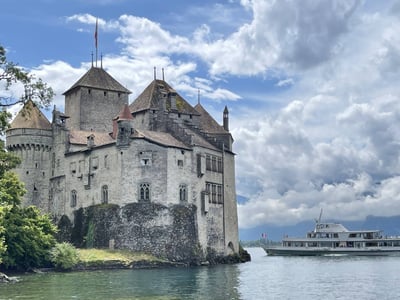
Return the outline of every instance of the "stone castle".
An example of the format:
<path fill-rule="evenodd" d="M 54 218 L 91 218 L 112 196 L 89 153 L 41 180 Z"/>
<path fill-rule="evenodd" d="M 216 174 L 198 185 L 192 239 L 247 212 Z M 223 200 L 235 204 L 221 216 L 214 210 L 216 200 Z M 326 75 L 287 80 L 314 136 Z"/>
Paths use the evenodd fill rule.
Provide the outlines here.
<path fill-rule="evenodd" d="M 128 99 L 130 92 L 102 68 L 92 66 L 76 83 L 65 92 L 65 113 L 54 108 L 51 123 L 32 101 L 28 101 L 14 119 L 6 133 L 6 148 L 21 157 L 22 162 L 16 171 L 28 191 L 24 197 L 24 205 L 35 205 L 45 212 L 51 214 L 67 234 L 67 238 L 79 246 L 115 247 L 147 252 L 178 261 L 205 259 L 210 255 L 224 256 L 238 253 L 239 249 L 234 154 L 232 150 L 233 139 L 229 131 L 229 114 L 227 108 L 223 111 L 223 126 L 217 123 L 200 103 L 193 107 L 164 80 L 154 79 L 130 105 Z"/>

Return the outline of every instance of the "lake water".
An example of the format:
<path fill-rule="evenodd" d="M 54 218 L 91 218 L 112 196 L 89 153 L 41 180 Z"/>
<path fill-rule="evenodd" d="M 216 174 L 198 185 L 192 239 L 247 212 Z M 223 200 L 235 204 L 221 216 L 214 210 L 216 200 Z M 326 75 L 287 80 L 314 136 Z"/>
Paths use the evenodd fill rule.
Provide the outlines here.
<path fill-rule="evenodd" d="M 222 265 L 214 267 L 174 268 L 138 270 L 119 270 L 84 272 L 39 274 L 20 276 L 20 283 L 0 285 L 0 299 L 129 299 L 275 299 L 394 299 L 398 299 L 400 295 L 400 257 L 267 257 L 261 248 L 249 248 L 248 250 L 252 256 L 252 262 L 235 265 Z"/>

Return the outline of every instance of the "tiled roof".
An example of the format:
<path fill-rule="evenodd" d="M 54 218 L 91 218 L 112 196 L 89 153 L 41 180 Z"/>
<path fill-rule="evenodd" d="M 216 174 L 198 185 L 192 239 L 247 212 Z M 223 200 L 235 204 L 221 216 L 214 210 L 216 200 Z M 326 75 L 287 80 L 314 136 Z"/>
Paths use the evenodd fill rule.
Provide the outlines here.
<path fill-rule="evenodd" d="M 51 129 L 51 124 L 48 120 L 40 110 L 34 103 L 32 100 L 28 100 L 23 107 L 19 112 L 11 123 L 11 128 L 23 128 L 44 129 Z"/>
<path fill-rule="evenodd" d="M 100 132 L 89 131 L 75 130 L 71 130 L 69 136 L 69 140 L 71 144 L 86 145 L 87 143 L 87 138 L 91 135 L 95 136 L 94 137 L 94 145 L 97 146 L 108 144 L 115 143 L 115 140 L 108 134 L 110 133 Z"/>
<path fill-rule="evenodd" d="M 156 99 L 156 94 L 154 91 L 156 87 L 157 81 L 155 80 L 150 83 L 140 95 L 131 103 L 129 107 L 132 113 L 133 112 L 137 112 L 150 109 L 157 109 L 158 107 Z"/>
<path fill-rule="evenodd" d="M 159 101 L 160 102 L 163 98 L 163 94 L 167 95 L 170 93 L 176 93 L 176 110 L 171 109 L 170 97 L 165 98 L 166 104 L 166 110 L 184 114 L 198 115 L 198 112 L 164 80 L 153 80 L 138 97 L 134 100 L 130 106 L 131 113 L 137 112 L 150 109 L 159 109 L 160 105 Z"/>
<path fill-rule="evenodd" d="M 64 95 L 76 88 L 79 87 L 95 88 L 104 90 L 115 91 L 125 93 L 132 93 L 128 89 L 124 87 L 103 69 L 95 67 L 91 67 L 76 83 L 63 94 Z"/>
<path fill-rule="evenodd" d="M 210 149 L 218 151 L 220 150 L 205 139 L 205 138 L 198 134 L 194 131 L 188 128 L 185 130 L 187 131 L 185 132 L 191 135 L 192 135 L 192 141 L 193 145 L 199 146 Z"/>
<path fill-rule="evenodd" d="M 222 127 L 224 126 L 219 125 L 211 115 L 204 109 L 200 103 L 195 106 L 195 108 L 200 114 L 200 126 L 203 131 L 207 133 L 216 134 L 225 134 L 229 133 Z"/>
<path fill-rule="evenodd" d="M 144 130 L 135 130 L 135 137 L 144 138 L 162 145 L 167 146 L 179 148 L 190 149 L 186 145 L 178 140 L 168 133 Z"/>

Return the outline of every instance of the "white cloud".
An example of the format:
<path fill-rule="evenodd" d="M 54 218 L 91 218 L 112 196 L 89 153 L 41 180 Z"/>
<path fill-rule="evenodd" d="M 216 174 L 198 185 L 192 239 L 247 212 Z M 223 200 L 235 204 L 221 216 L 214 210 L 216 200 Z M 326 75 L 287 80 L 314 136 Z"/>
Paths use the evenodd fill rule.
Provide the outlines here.
<path fill-rule="evenodd" d="M 108 72 L 133 92 L 131 100 L 153 79 L 153 66 L 165 69 L 166 79 L 179 91 L 190 95 L 193 105 L 197 100 L 197 90 L 201 89 L 201 96 L 217 101 L 240 100 L 232 103 L 230 126 L 235 141 L 234 150 L 237 154 L 237 193 L 249 197 L 249 201 L 239 207 L 240 227 L 250 227 L 266 223 L 292 223 L 317 217 L 322 207 L 325 217 L 351 219 L 363 218 L 368 215 L 394 215 L 400 211 L 399 191 L 400 173 L 400 87 L 397 82 L 400 74 L 400 39 L 397 33 L 400 27 L 400 17 L 395 13 L 399 6 L 382 3 L 372 8 L 362 1 L 283 1 L 240 0 L 245 14 L 252 13 L 252 20 L 242 24 L 230 33 L 215 32 L 211 24 L 203 24 L 187 36 L 179 35 L 164 29 L 162 25 L 145 18 L 125 14 L 116 20 L 99 20 L 104 28 L 118 34 L 117 41 L 122 46 L 122 54 L 106 55 L 103 60 Z M 80 68 L 73 68 L 68 64 L 60 61 L 39 66 L 34 71 L 54 88 L 59 95 L 82 75 L 90 65 L 84 62 Z M 222 77 L 227 84 L 234 76 L 236 83 L 240 76 L 261 82 L 260 78 L 275 79 L 270 89 L 279 88 L 283 91 L 257 98 L 257 106 L 250 106 L 243 95 L 220 85 Z M 75 15 L 68 20 L 93 25 L 96 17 L 89 15 Z M 200 66 L 208 68 L 208 74 L 200 73 Z M 274 99 L 274 105 L 267 103 L 261 99 Z M 60 96 L 55 103 L 62 104 Z M 225 16 L 231 21 L 231 14 Z"/>

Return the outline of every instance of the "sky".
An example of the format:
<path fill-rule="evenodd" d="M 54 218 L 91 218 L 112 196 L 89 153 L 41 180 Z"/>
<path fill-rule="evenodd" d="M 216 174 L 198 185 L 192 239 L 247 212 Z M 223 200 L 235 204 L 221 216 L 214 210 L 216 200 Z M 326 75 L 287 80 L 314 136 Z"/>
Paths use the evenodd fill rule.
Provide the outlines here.
<path fill-rule="evenodd" d="M 7 49 L 7 58 L 46 81 L 56 92 L 54 104 L 63 111 L 63 93 L 90 68 L 95 50 L 94 35 L 96 18 L 98 22 L 98 60 L 102 54 L 103 68 L 132 92 L 130 102 L 154 79 L 154 66 L 159 79 L 163 67 L 166 79 L 192 106 L 197 103 L 199 89 L 201 103 L 221 124 L 224 105 L 229 109 L 230 130 L 235 141 L 233 147 L 236 157 L 236 188 L 241 200 L 238 205 L 239 227 L 243 229 L 269 224 L 291 225 L 301 221 L 315 219 L 323 208 L 325 217 L 343 220 L 360 220 L 369 215 L 382 216 L 400 215 L 400 21 L 400 1 L 347 0 L 343 1 L 325 0 L 230 0 L 226 1 L 146 0 L 4 0 L 0 13 L 0 44 Z M 9 92 L 17 97 L 23 93 L 17 86 Z"/>

